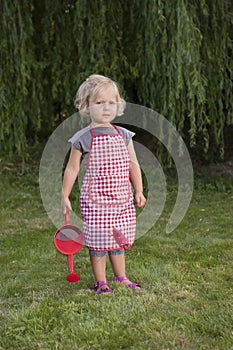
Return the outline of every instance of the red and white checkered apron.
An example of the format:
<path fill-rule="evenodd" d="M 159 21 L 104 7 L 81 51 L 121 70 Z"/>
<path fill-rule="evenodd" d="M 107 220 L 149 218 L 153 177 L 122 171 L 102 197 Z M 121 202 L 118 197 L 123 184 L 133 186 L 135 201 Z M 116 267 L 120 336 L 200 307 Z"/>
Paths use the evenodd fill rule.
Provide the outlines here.
<path fill-rule="evenodd" d="M 129 169 L 130 159 L 126 144 L 118 128 L 113 124 L 118 134 L 105 134 L 95 135 L 94 130 L 90 127 L 92 134 L 92 144 L 90 152 L 87 170 L 83 182 L 80 198 L 80 204 L 83 222 L 83 228 L 86 246 L 91 250 L 102 251 L 108 251 L 122 248 L 115 239 L 113 234 L 114 230 L 120 230 L 125 237 L 127 242 L 126 247 L 130 247 L 134 242 L 136 229 L 136 214 L 129 176 Z"/>

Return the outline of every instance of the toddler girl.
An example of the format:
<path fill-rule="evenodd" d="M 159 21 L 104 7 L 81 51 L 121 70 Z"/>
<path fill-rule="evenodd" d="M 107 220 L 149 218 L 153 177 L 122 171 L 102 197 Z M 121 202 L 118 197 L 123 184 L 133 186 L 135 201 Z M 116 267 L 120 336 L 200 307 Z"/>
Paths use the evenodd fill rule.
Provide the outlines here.
<path fill-rule="evenodd" d="M 81 160 L 86 169 L 80 196 L 80 205 L 82 216 L 85 242 L 90 254 L 90 259 L 95 280 L 94 289 L 99 294 L 112 291 L 106 279 L 106 256 L 108 253 L 114 275 L 114 281 L 122 283 L 130 288 L 139 289 L 140 285 L 135 282 L 131 282 L 126 275 L 124 251 L 132 246 L 135 238 L 136 226 L 136 215 L 130 179 L 134 187 L 136 204 L 140 207 L 144 206 L 146 202 L 143 192 L 141 173 L 134 150 L 132 139 L 134 133 L 126 129 L 112 124 L 115 117 L 124 114 L 125 102 L 120 96 L 117 84 L 109 78 L 94 74 L 89 77 L 79 88 L 76 96 L 75 105 L 81 113 L 88 115 L 92 123 L 87 127 L 77 132 L 69 141 L 72 145 L 70 157 L 64 173 L 62 192 L 62 208 L 64 213 L 72 210 L 69 196 L 80 169 Z"/>

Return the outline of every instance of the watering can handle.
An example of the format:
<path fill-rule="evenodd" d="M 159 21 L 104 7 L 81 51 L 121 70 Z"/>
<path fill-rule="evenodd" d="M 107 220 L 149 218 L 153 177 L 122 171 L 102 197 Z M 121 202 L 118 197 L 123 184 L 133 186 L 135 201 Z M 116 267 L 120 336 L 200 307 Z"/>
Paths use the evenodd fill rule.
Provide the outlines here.
<path fill-rule="evenodd" d="M 70 215 L 69 211 L 66 211 L 65 216 L 65 224 L 68 225 L 70 224 Z"/>

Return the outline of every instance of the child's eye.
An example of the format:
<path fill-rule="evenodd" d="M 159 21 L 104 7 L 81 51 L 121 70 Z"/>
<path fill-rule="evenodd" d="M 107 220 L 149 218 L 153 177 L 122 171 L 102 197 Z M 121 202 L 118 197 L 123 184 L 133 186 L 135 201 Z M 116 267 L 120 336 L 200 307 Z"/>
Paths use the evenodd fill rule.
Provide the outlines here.
<path fill-rule="evenodd" d="M 112 105 L 116 105 L 117 102 L 115 101 L 108 101 L 110 102 L 102 101 L 96 101 L 95 104 L 98 105 L 102 105 L 100 106 L 107 104 L 105 103 Z"/>

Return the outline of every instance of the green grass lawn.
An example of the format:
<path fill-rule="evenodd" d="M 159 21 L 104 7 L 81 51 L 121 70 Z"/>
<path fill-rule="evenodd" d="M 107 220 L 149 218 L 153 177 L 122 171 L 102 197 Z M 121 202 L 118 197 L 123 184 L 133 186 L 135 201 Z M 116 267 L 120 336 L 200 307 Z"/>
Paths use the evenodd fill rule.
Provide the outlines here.
<path fill-rule="evenodd" d="M 85 248 L 75 256 L 75 270 L 81 274 L 81 279 L 78 283 L 70 284 L 65 280 L 68 270 L 65 257 L 57 252 L 53 245 L 53 236 L 55 229 L 44 211 L 40 198 L 38 187 L 38 171 L 36 166 L 24 175 L 19 175 L 11 164 L 2 164 L 0 201 L 1 205 L 0 231 L 1 266 L 0 313 L 1 327 L 0 350 L 37 350 L 138 349 L 169 350 L 180 349 L 233 350 L 233 227 L 232 223 L 233 211 L 233 187 L 231 179 L 197 179 L 191 205 L 184 220 L 174 232 L 166 235 L 165 227 L 176 197 L 175 186 L 169 186 L 168 200 L 162 216 L 149 233 L 137 240 L 133 248 L 127 252 L 127 273 L 131 279 L 139 281 L 144 288 L 140 291 L 134 291 L 112 282 L 111 286 L 114 290 L 113 294 L 97 295 L 92 291 L 93 281 L 88 253 Z M 108 281 L 112 280 L 112 272 L 108 264 Z"/>

